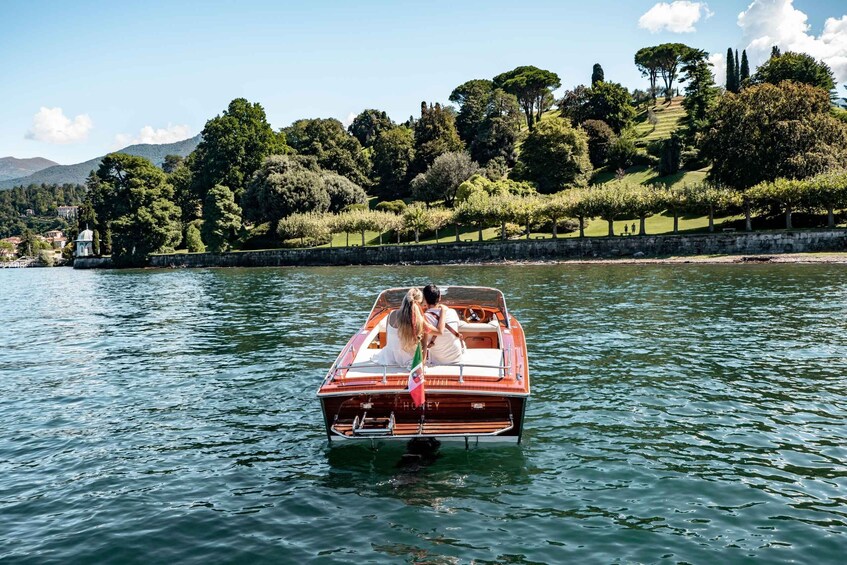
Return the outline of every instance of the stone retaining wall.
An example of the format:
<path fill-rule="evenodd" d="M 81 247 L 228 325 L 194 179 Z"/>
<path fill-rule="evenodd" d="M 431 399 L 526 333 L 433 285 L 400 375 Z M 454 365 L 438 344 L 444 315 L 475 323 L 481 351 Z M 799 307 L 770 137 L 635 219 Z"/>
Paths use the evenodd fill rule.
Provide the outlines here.
<path fill-rule="evenodd" d="M 469 262 L 530 261 L 541 260 L 711 255 L 772 254 L 847 250 L 847 229 L 787 232 L 780 231 L 676 235 L 544 239 L 413 245 L 394 245 L 332 248 L 288 249 L 223 253 L 172 254 L 151 256 L 150 263 L 152 267 L 206 267 L 317 266 L 444 263 Z"/>
<path fill-rule="evenodd" d="M 73 269 L 85 269 L 112 268 L 113 265 L 111 257 L 87 257 L 83 258 L 74 258 Z"/>

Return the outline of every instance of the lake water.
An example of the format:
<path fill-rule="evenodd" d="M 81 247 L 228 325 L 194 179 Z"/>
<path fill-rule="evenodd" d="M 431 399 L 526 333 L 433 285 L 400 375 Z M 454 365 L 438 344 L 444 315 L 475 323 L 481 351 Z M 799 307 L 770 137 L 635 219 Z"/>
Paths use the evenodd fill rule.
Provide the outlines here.
<path fill-rule="evenodd" d="M 474 266 L 79 272 L 68 269 L 7 269 L 0 278 L 0 561 L 27 563 L 307 562 L 524 563 L 842 563 L 847 549 L 847 267 L 817 265 L 627 265 Z M 380 288 L 430 282 L 498 286 L 527 332 L 533 390 L 522 446 L 442 449 L 435 459 L 413 466 L 400 464 L 404 448 L 328 447 L 315 391 L 331 361 L 367 314 Z"/>

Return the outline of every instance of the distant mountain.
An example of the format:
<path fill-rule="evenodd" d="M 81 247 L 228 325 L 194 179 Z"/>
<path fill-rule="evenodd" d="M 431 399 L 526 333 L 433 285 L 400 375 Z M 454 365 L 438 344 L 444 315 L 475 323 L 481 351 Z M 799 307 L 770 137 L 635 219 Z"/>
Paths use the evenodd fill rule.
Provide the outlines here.
<path fill-rule="evenodd" d="M 30 184 L 62 184 L 66 183 L 83 184 L 91 171 L 98 169 L 103 157 L 103 156 L 82 163 L 71 165 L 53 165 L 27 176 L 0 180 L 0 190 L 12 188 L 16 186 L 26 186 Z M 193 138 L 169 144 L 140 144 L 127 147 L 116 152 L 143 157 L 147 158 L 157 166 L 161 166 L 166 155 L 174 155 L 187 156 L 196 148 L 202 138 L 199 134 Z"/>
<path fill-rule="evenodd" d="M 13 157 L 4 157 L 0 159 L 0 181 L 18 178 L 27 176 L 44 169 L 58 164 L 50 160 L 40 157 L 20 159 Z"/>

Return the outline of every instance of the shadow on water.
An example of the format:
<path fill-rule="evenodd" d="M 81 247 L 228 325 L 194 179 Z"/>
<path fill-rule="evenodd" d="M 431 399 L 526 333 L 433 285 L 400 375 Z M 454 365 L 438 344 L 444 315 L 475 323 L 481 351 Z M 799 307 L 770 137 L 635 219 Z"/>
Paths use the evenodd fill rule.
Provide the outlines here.
<path fill-rule="evenodd" d="M 328 471 L 320 483 L 328 489 L 352 489 L 358 494 L 366 496 L 389 496 L 399 498 L 408 504 L 429 506 L 438 499 L 466 496 L 468 488 L 479 489 L 480 494 L 491 487 L 489 501 L 495 500 L 501 491 L 530 484 L 529 467 L 522 448 L 515 446 L 488 446 L 465 449 L 464 445 L 447 443 L 436 447 L 420 444 L 383 443 L 373 448 L 366 445 L 349 445 L 327 448 Z"/>

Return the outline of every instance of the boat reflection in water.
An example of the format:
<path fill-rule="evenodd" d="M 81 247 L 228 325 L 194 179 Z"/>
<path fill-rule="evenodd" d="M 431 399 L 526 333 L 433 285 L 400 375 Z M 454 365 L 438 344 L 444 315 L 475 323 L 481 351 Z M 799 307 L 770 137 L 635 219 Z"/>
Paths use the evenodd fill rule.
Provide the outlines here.
<path fill-rule="evenodd" d="M 321 402 L 328 439 L 332 442 L 357 441 L 415 440 L 460 441 L 468 445 L 480 442 L 520 442 L 526 406 L 530 388 L 525 338 L 519 322 L 509 314 L 502 293 L 494 288 L 456 286 L 442 288 L 442 303 L 456 310 L 460 317 L 459 331 L 464 338 L 467 348 L 460 362 L 446 365 L 425 364 L 426 402 L 420 407 L 415 407 L 407 388 L 409 366 L 381 365 L 379 352 L 386 344 L 387 315 L 399 308 L 408 288 L 396 288 L 383 291 L 376 301 L 364 325 L 347 343 L 319 387 L 317 395 Z"/>

